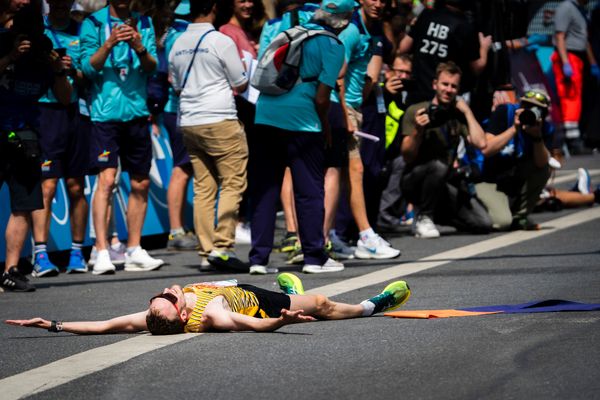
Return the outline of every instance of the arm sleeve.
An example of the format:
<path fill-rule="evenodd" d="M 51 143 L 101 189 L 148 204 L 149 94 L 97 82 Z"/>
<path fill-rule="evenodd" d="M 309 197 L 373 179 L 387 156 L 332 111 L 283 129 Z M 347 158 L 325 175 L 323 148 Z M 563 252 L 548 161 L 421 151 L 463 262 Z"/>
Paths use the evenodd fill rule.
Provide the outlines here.
<path fill-rule="evenodd" d="M 356 47 L 360 42 L 360 34 L 357 27 L 353 24 L 349 24 L 338 36 L 343 45 L 345 53 L 345 61 L 349 62 Z"/>
<path fill-rule="evenodd" d="M 169 50 L 168 57 L 168 69 L 170 80 L 171 85 L 175 91 L 181 90 L 181 84 L 179 75 L 174 64 L 175 60 L 175 52 L 172 47 L 166 50 Z"/>
<path fill-rule="evenodd" d="M 237 46 L 233 40 L 227 36 L 222 35 L 222 40 L 218 40 L 219 45 L 219 49 L 216 49 L 217 53 L 221 55 L 221 61 L 224 68 L 225 74 L 231 86 L 236 87 L 240 86 L 247 82 L 248 78 L 243 64 L 240 58 Z"/>
<path fill-rule="evenodd" d="M 142 42 L 144 46 L 147 50 L 150 55 L 155 59 L 158 67 L 158 58 L 154 28 L 151 21 L 149 17 L 149 27 L 143 30 L 142 35 Z M 154 73 L 154 71 L 148 72 L 150 75 Z"/>
<path fill-rule="evenodd" d="M 326 85 L 331 88 L 335 87 L 339 72 L 344 63 L 344 46 L 331 37 L 322 36 L 318 38 L 315 38 L 319 40 L 319 46 L 322 50 L 323 67 L 321 73 L 319 74 L 318 81 Z"/>
<path fill-rule="evenodd" d="M 270 21 L 266 23 L 263 27 L 260 38 L 259 42 L 258 59 L 260 59 L 269 45 L 273 39 L 277 34 L 279 32 L 279 28 L 281 24 L 281 20 L 273 20 L 275 21 Z"/>
<path fill-rule="evenodd" d="M 566 2 L 561 2 L 557 8 L 554 15 L 554 32 L 566 32 L 570 23 L 571 19 L 571 15 L 569 11 L 569 7 L 570 5 Z"/>
<path fill-rule="evenodd" d="M 405 114 L 402 120 L 402 134 L 405 136 L 411 135 L 415 128 L 415 114 L 418 106 L 417 104 L 411 106 L 407 109 Z"/>
<path fill-rule="evenodd" d="M 94 69 L 90 62 L 91 58 L 99 48 L 101 44 L 99 34 L 99 30 L 93 22 L 88 17 L 82 24 L 80 39 L 80 58 L 82 71 L 86 77 L 93 78 L 100 74 L 101 72 Z"/>
<path fill-rule="evenodd" d="M 470 62 L 478 60 L 480 57 L 480 46 L 478 34 L 472 26 L 464 24 L 460 37 L 462 37 L 459 46 L 463 47 L 462 53 L 466 57 L 466 61 Z"/>
<path fill-rule="evenodd" d="M 507 116 L 508 109 L 506 105 L 501 105 L 491 114 L 488 126 L 486 132 L 490 133 L 494 135 L 498 135 L 505 131 L 508 127 L 508 114 Z"/>

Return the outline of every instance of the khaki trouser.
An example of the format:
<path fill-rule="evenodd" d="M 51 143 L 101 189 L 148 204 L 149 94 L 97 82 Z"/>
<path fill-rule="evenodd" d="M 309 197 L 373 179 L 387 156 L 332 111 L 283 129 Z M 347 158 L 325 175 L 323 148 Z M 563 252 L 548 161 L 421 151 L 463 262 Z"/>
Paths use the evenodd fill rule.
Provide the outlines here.
<path fill-rule="evenodd" d="M 223 250 L 229 250 L 233 249 L 235 237 L 235 229 L 238 219 L 239 205 L 247 185 L 246 175 L 248 156 L 248 148 L 243 125 L 237 120 L 226 120 L 218 123 L 194 126 L 181 127 L 184 143 L 189 153 L 194 173 L 194 225 L 200 244 L 200 255 L 208 256 L 212 249 Z M 217 223 L 215 227 L 215 212 L 218 196 Z"/>
<path fill-rule="evenodd" d="M 500 230 L 509 229 L 513 219 L 527 217 L 533 210 L 539 199 L 539 195 L 546 184 L 550 176 L 550 170 L 548 166 L 540 168 L 535 166 L 532 160 L 524 160 L 519 162 L 517 170 L 515 174 L 510 180 L 513 184 L 512 191 L 514 193 L 508 195 L 502 191 L 498 189 L 498 185 L 494 183 L 480 183 L 475 186 L 477 195 L 486 207 L 492 219 L 493 227 Z"/>
<path fill-rule="evenodd" d="M 353 135 L 349 135 L 348 140 L 348 158 L 353 159 L 360 158 L 360 138 L 356 137 Z M 361 112 L 348 105 L 347 108 L 348 116 L 354 126 L 357 130 L 361 130 L 363 120 L 363 116 Z"/>

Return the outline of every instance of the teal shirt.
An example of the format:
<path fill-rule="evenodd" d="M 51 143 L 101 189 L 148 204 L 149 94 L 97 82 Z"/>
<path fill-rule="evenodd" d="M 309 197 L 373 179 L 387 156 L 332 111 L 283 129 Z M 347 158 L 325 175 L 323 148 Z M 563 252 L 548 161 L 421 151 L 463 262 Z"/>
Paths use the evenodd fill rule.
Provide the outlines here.
<path fill-rule="evenodd" d="M 169 55 L 172 48 L 175 42 L 187 28 L 190 22 L 180 19 L 176 19 L 168 31 L 165 40 L 165 52 L 167 60 L 169 59 Z M 168 94 L 168 100 L 164 108 L 164 112 L 173 113 L 177 113 L 178 111 L 179 99 L 171 85 L 169 85 Z"/>
<path fill-rule="evenodd" d="M 79 41 L 80 24 L 73 20 L 71 20 L 68 26 L 61 30 L 51 27 L 47 18 L 45 21 L 45 34 L 52 42 L 54 48 L 66 48 L 66 54 L 72 58 L 72 64 L 74 68 L 80 70 L 80 39 Z M 58 101 L 50 89 L 46 94 L 39 99 L 39 103 L 58 103 Z M 78 101 L 77 85 L 73 85 L 73 80 L 70 76 L 69 81 L 73 87 L 70 103 L 74 103 Z"/>
<path fill-rule="evenodd" d="M 317 81 L 303 82 L 294 87 L 290 92 L 277 96 L 260 94 L 256 106 L 256 123 L 272 126 L 291 131 L 314 132 L 322 132 L 321 123 L 316 110 L 315 103 L 316 90 L 319 82 L 334 88 L 340 70 L 344 61 L 344 47 L 335 39 L 321 35 L 306 41 L 303 45 L 303 54 L 300 66 L 300 77 L 305 78 L 312 78 L 317 77 Z M 324 29 L 314 24 L 305 24 L 308 29 Z"/>
<path fill-rule="evenodd" d="M 353 19 L 346 29 L 340 33 L 339 38 L 344 45 L 345 51 L 345 57 L 347 65 L 347 70 L 345 76 L 345 98 L 346 104 L 358 110 L 362 104 L 363 98 L 362 94 L 368 65 L 373 54 L 371 46 L 372 40 L 365 26 L 359 11 L 353 14 Z M 339 97 L 338 93 L 332 93 L 332 101 L 339 102 Z"/>
<path fill-rule="evenodd" d="M 81 30 L 81 65 L 83 73 L 91 82 L 90 94 L 91 108 L 90 112 L 92 121 L 99 122 L 107 122 L 112 121 L 123 122 L 150 115 L 146 103 L 147 94 L 146 89 L 148 76 L 154 71 L 147 73 L 142 70 L 138 55 L 124 42 L 118 43 L 112 50 L 112 56 L 108 56 L 102 70 L 98 71 L 91 66 L 90 60 L 93 55 L 104 43 L 112 28 L 108 26 L 109 8 L 105 7 L 84 20 Z M 157 61 L 157 55 L 154 30 L 150 19 L 133 14 L 137 21 L 137 28 L 142 37 L 142 43 L 152 57 Z M 112 27 L 124 24 L 120 19 L 110 16 L 110 23 Z"/>

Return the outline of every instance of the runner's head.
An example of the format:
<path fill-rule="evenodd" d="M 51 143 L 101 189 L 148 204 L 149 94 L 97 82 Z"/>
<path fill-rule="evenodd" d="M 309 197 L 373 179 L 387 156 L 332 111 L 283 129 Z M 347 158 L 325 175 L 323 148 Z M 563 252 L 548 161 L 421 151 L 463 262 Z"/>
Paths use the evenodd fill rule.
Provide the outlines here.
<path fill-rule="evenodd" d="M 156 295 L 151 298 L 146 321 L 148 329 L 152 334 L 156 335 L 175 334 L 184 332 L 185 326 L 188 316 L 184 294 L 180 286 L 174 284 L 172 287 L 164 289 L 161 293 Z"/>

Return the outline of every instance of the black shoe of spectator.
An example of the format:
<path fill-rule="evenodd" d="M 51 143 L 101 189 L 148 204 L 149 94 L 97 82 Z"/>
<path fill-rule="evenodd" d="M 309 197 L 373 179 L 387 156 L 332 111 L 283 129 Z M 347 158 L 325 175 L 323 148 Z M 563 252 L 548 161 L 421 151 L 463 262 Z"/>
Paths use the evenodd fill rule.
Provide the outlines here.
<path fill-rule="evenodd" d="M 20 292 L 28 292 L 35 291 L 35 286 L 31 284 L 28 280 L 24 275 L 20 273 L 16 267 L 11 267 L 8 271 L 3 273 L 0 284 L 3 289 L 11 291 Z"/>
<path fill-rule="evenodd" d="M 510 230 L 513 231 L 521 230 L 530 231 L 534 231 L 539 230 L 541 229 L 540 225 L 534 222 L 533 222 L 526 217 L 516 217 L 518 218 L 514 218 L 511 224 Z"/>
<path fill-rule="evenodd" d="M 237 272 L 242 272 L 249 273 L 249 265 L 241 261 L 233 252 L 219 251 L 213 249 L 207 258 L 207 260 L 210 264 L 218 269 L 225 270 L 229 270 Z"/>

